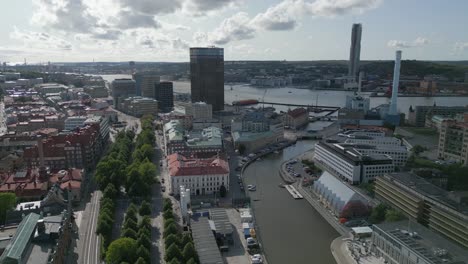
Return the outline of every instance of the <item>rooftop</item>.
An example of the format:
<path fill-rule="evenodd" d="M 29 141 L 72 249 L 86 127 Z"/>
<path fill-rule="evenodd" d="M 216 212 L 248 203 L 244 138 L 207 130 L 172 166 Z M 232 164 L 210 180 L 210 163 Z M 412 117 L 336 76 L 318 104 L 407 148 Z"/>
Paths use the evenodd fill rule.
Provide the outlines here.
<path fill-rule="evenodd" d="M 438 203 L 441 203 L 448 207 L 461 213 L 468 217 L 468 205 L 463 203 L 457 202 L 449 198 L 451 194 L 447 191 L 430 183 L 424 179 L 412 173 L 406 172 L 401 172 L 397 173 L 386 174 L 384 177 L 391 180 L 399 182 L 400 184 L 409 188 L 413 191 L 418 193 Z"/>
<path fill-rule="evenodd" d="M 6 258 L 16 260 L 19 262 L 21 259 L 24 251 L 25 251 L 31 237 L 36 228 L 37 221 L 40 219 L 40 215 L 32 213 L 26 216 L 22 221 L 18 227 L 17 231 L 13 237 L 10 246 L 6 248 L 0 259 L 3 262 Z"/>
<path fill-rule="evenodd" d="M 196 250 L 198 254 L 199 258 L 201 264 L 222 264 L 224 263 L 208 221 L 208 218 L 204 217 L 200 217 L 198 218 L 193 218 L 191 222 L 192 234 Z"/>
<path fill-rule="evenodd" d="M 167 157 L 170 175 L 171 176 L 180 176 L 203 175 L 212 175 L 229 174 L 229 167 L 228 163 L 224 160 L 216 156 L 208 159 L 187 158 L 180 154 L 175 153 Z"/>
<path fill-rule="evenodd" d="M 468 251 L 419 224 L 411 221 L 405 220 L 406 221 L 392 222 L 388 222 L 373 226 L 373 229 L 379 229 L 386 232 L 391 237 L 412 250 L 418 253 L 421 257 L 430 261 L 430 263 L 445 263 L 449 264 L 462 263 L 468 263 Z"/>

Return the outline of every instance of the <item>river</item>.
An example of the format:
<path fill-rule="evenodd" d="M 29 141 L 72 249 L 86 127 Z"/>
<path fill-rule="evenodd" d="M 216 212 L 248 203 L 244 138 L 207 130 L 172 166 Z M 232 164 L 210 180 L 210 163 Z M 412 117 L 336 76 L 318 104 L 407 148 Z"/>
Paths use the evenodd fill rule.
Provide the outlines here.
<path fill-rule="evenodd" d="M 263 95 L 265 102 L 275 102 L 299 104 L 310 105 L 314 105 L 318 102 L 318 105 L 343 107 L 345 105 L 346 95 L 353 95 L 353 92 L 300 89 L 287 87 L 279 88 L 263 88 L 237 84 L 235 85 L 225 85 L 225 102 L 229 104 L 236 100 L 251 99 L 256 99 L 262 101 Z M 400 97 L 398 100 L 398 108 L 401 113 L 407 114 L 410 106 L 425 105 L 432 105 L 435 103 L 441 106 L 464 106 L 468 104 L 468 97 Z M 174 91 L 181 93 L 190 93 L 190 81 L 174 81 Z M 389 103 L 390 99 L 385 97 L 370 97 L 370 106 L 375 107 L 385 103 Z M 101 75 L 104 79 L 110 82 L 116 78 L 131 78 L 131 75 Z M 274 106 L 279 110 L 286 110 L 288 107 Z"/>
<path fill-rule="evenodd" d="M 245 184 L 252 184 L 257 185 L 257 191 L 249 193 L 252 199 L 254 213 L 267 259 L 270 264 L 282 264 L 286 263 L 303 264 L 309 264 L 313 263 L 320 264 L 336 263 L 331 253 L 330 246 L 333 239 L 340 236 L 313 208 L 306 200 L 294 200 L 286 190 L 278 187 L 281 182 L 278 171 L 282 162 L 292 158 L 312 148 L 316 141 L 302 141 L 285 149 L 279 154 L 272 154 L 265 158 L 250 165 L 244 172 Z"/>

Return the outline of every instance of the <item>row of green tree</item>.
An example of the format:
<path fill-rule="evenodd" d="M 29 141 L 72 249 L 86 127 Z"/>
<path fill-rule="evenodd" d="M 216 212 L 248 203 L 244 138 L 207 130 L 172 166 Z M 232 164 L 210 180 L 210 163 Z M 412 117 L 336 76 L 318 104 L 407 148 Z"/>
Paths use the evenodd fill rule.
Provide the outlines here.
<path fill-rule="evenodd" d="M 114 241 L 110 244 L 106 254 L 106 263 L 118 263 L 120 264 L 125 263 L 148 264 L 151 263 L 151 257 L 150 253 L 152 244 L 151 239 L 151 220 L 150 216 L 151 212 L 150 204 L 144 200 L 139 209 L 139 211 L 133 202 L 127 209 L 121 234 L 121 238 Z"/>
<path fill-rule="evenodd" d="M 114 223 L 115 201 L 118 195 L 118 192 L 125 176 L 124 172 L 128 164 L 133 146 L 133 139 L 136 135 L 131 131 L 122 131 L 117 134 L 115 142 L 111 146 L 108 154 L 100 160 L 96 167 L 95 178 L 100 188 L 103 192 L 103 195 L 100 201 L 100 207 L 96 232 L 102 238 L 101 251 L 102 256 L 105 256 L 108 247 L 112 239 L 112 230 Z"/>
<path fill-rule="evenodd" d="M 172 203 L 170 199 L 165 198 L 163 202 L 163 211 L 164 229 L 163 236 L 165 240 L 165 259 L 167 263 L 172 264 L 179 264 L 183 263 L 190 264 L 195 264 L 199 263 L 198 256 L 195 249 L 191 235 L 187 233 L 182 234 L 182 233 L 176 221 L 174 216 Z"/>

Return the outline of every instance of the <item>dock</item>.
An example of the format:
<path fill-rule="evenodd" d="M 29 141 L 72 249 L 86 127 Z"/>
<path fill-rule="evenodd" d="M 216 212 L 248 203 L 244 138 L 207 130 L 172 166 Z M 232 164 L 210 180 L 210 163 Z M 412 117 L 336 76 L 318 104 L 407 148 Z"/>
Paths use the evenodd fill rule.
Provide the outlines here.
<path fill-rule="evenodd" d="M 285 185 L 286 190 L 291 194 L 294 199 L 303 199 L 303 196 L 298 192 L 294 186 L 290 185 Z"/>

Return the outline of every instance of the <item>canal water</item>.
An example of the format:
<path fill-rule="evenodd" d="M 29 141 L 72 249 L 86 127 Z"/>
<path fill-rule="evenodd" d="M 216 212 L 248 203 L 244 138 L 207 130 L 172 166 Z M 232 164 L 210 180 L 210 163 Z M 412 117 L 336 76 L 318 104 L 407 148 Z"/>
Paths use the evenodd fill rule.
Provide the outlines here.
<path fill-rule="evenodd" d="M 257 192 L 250 192 L 255 217 L 267 259 L 270 264 L 282 264 L 286 263 L 303 264 L 321 264 L 336 263 L 331 253 L 330 246 L 333 239 L 340 236 L 313 208 L 306 200 L 294 200 L 286 190 L 278 186 L 281 182 L 278 171 L 282 162 L 292 158 L 312 148 L 316 141 L 301 141 L 277 154 L 272 154 L 252 164 L 245 170 L 244 175 L 245 184 L 253 184 L 257 186 Z"/>

